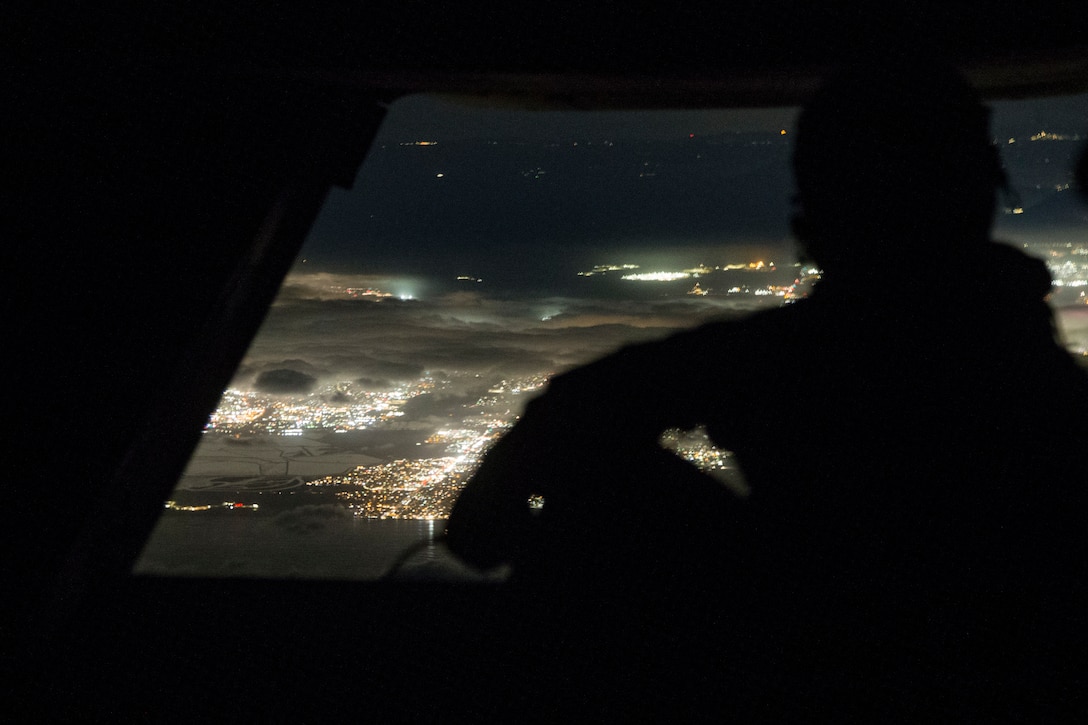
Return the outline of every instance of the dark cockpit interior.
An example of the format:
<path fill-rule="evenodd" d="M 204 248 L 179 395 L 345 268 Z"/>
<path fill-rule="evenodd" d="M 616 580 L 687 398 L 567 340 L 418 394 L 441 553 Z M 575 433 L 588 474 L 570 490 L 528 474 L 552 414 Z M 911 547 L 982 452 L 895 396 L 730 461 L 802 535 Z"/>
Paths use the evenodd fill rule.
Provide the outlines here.
<path fill-rule="evenodd" d="M 331 187 L 350 187 L 389 103 L 412 92 L 448 94 L 481 106 L 573 110 L 774 107 L 803 103 L 826 71 L 853 51 L 900 43 L 932 48 L 952 59 L 988 101 L 1088 93 L 1088 48 L 1084 13 L 1068 6 L 978 5 L 972 10 L 920 2 L 901 12 L 843 5 L 797 7 L 776 2 L 646 7 L 565 3 L 473 9 L 414 2 L 363 4 L 318 12 L 246 2 L 206 12 L 194 5 L 138 12 L 103 7 L 15 12 L 7 25 L 16 31 L 8 77 L 9 244 L 7 305 L 10 406 L 5 538 L 4 699 L 12 711 L 48 718 L 168 720 L 188 718 L 423 720 L 447 716 L 490 721 L 588 719 L 801 719 L 817 711 L 850 715 L 851 684 L 797 670 L 765 683 L 766 663 L 718 668 L 694 626 L 673 629 L 635 611 L 566 611 L 571 601 L 548 601 L 499 583 L 139 577 L 131 571 L 211 412 L 253 337 Z M 1052 703 L 1018 702 L 1001 681 L 975 681 L 962 670 L 934 676 L 934 661 L 907 648 L 873 655 L 872 668 L 894 671 L 901 688 L 859 703 L 857 716 L 960 716 L 1045 713 Z M 1058 670 L 1061 708 L 1079 702 L 1084 670 Z M 682 606 L 682 616 L 727 616 L 712 607 Z"/>

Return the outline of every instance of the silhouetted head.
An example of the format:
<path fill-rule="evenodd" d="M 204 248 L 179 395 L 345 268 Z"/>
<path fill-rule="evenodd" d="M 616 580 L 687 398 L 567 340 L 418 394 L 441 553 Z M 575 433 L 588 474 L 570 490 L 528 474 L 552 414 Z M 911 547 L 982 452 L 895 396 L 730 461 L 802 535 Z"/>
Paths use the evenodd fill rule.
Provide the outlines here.
<path fill-rule="evenodd" d="M 989 112 L 971 86 L 953 67 L 933 60 L 897 58 L 848 65 L 831 76 L 803 109 L 799 118 L 793 159 L 799 207 L 793 228 L 806 253 L 827 271 L 871 268 L 872 261 L 911 261 L 923 256 L 954 255 L 989 241 L 997 189 L 1006 183 L 989 131 Z"/>

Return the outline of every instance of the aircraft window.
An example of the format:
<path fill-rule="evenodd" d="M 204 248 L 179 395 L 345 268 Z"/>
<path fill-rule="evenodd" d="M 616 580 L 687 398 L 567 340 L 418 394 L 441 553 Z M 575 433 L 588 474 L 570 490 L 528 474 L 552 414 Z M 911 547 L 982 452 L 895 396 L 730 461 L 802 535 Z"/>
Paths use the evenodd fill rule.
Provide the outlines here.
<path fill-rule="evenodd" d="M 435 543 L 453 500 L 487 447 L 511 425 L 529 398 L 553 375 L 631 342 L 652 339 L 715 318 L 794 302 L 818 282 L 819 270 L 798 259 L 788 232 L 792 183 L 789 164 L 795 108 L 658 112 L 570 112 L 483 108 L 433 96 L 411 96 L 393 103 L 351 190 L 333 190 L 247 354 L 211 418 L 134 571 L 146 575 L 376 579 L 398 567 L 399 576 L 473 578 Z M 1068 348 L 1088 361 L 1088 206 L 1074 191 L 1073 164 L 1088 137 L 1088 96 L 994 102 L 993 132 L 1017 195 L 998 208 L 995 235 L 1046 259 L 1056 281 L 1051 300 Z M 701 431 L 671 431 L 661 442 L 707 469 L 733 475 L 729 455 L 710 447 Z M 872 295 L 890 294 L 908 270 L 873 270 Z"/>

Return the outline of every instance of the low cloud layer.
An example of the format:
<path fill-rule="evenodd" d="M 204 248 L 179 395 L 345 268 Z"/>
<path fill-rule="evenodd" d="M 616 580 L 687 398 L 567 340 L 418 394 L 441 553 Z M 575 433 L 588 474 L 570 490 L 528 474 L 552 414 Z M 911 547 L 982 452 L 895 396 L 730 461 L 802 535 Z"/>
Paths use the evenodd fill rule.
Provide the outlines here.
<path fill-rule="evenodd" d="M 377 390 L 418 379 L 423 373 L 460 378 L 479 375 L 484 385 L 506 378 L 557 372 L 607 354 L 625 344 L 655 339 L 718 317 L 734 315 L 775 304 L 774 299 L 742 297 L 661 296 L 660 288 L 632 283 L 632 293 L 623 298 L 577 297 L 520 298 L 473 287 L 407 300 L 377 294 L 406 281 L 392 278 L 297 274 L 290 277 L 236 375 L 234 386 L 281 393 L 304 393 L 320 385 L 348 381 Z M 371 289 L 375 294 L 353 297 L 348 290 Z"/>
<path fill-rule="evenodd" d="M 254 388 L 258 391 L 277 394 L 309 393 L 316 382 L 316 378 L 298 370 L 290 368 L 278 368 L 271 370 L 267 370 L 258 374 L 254 382 Z"/>
<path fill-rule="evenodd" d="M 554 374 L 602 356 L 624 345 L 655 339 L 718 318 L 740 315 L 780 303 L 776 298 L 747 295 L 701 297 L 683 294 L 690 279 L 668 288 L 650 283 L 611 284 L 622 293 L 538 297 L 491 290 L 484 284 L 441 290 L 431 283 L 436 294 L 407 299 L 379 295 L 399 285 L 427 288 L 423 282 L 391 277 L 294 273 L 290 276 L 235 376 L 234 387 L 278 394 L 305 394 L 330 384 L 349 382 L 365 390 L 386 390 L 418 380 L 424 373 L 452 382 L 446 393 L 467 396 L 500 380 L 540 374 Z M 1066 342 L 1075 348 L 1088 346 L 1084 316 L 1080 308 L 1058 310 L 1057 319 Z M 593 278 L 585 289 L 598 292 L 607 285 Z M 357 289 L 374 291 L 372 295 L 350 296 Z M 766 284 L 772 280 L 761 277 L 752 281 Z"/>

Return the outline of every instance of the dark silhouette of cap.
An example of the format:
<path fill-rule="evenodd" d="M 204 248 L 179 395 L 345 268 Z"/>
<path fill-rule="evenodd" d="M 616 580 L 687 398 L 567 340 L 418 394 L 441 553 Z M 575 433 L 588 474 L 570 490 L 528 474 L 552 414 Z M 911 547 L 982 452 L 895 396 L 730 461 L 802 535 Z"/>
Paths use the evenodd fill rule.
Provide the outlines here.
<path fill-rule="evenodd" d="M 850 254 L 871 252 L 857 242 L 903 250 L 930 243 L 935 238 L 958 239 L 957 245 L 969 245 L 987 240 L 994 212 L 995 191 L 1006 182 L 989 130 L 989 112 L 974 89 L 953 65 L 939 59 L 893 55 L 855 60 L 832 74 L 800 113 L 793 161 L 800 204 L 807 222 L 851 248 Z"/>

